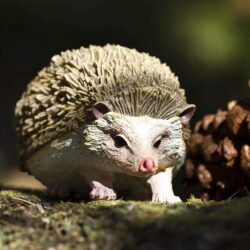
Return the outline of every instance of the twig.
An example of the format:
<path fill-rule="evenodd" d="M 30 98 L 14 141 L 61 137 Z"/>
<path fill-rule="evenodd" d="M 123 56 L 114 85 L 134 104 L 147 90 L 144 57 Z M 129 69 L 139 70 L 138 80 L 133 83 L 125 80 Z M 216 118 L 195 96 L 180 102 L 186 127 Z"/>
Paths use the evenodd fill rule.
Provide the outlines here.
<path fill-rule="evenodd" d="M 44 214 L 45 211 L 41 204 L 36 203 L 38 204 L 36 204 L 27 200 L 20 198 L 14 197 L 10 197 L 13 199 L 21 201 L 26 203 L 30 205 L 32 205 L 36 207 L 37 207 L 38 211 L 42 214 Z"/>

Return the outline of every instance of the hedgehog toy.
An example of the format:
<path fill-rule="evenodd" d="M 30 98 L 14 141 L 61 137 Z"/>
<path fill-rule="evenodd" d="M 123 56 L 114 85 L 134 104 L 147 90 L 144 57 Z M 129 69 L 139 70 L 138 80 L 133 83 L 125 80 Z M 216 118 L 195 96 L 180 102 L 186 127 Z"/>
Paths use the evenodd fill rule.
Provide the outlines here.
<path fill-rule="evenodd" d="M 195 110 L 195 105 L 187 104 L 184 90 L 180 88 L 178 79 L 171 71 L 167 65 L 160 62 L 160 60 L 145 53 L 140 53 L 135 50 L 116 45 L 107 45 L 103 47 L 96 46 L 63 52 L 59 55 L 53 56 L 49 66 L 41 70 L 36 77 L 29 85 L 16 105 L 15 113 L 18 144 L 18 151 L 21 170 L 26 171 L 33 175 L 53 192 L 59 195 L 68 194 L 89 195 L 92 200 L 113 200 L 120 196 L 119 191 L 125 190 L 139 199 L 151 199 L 155 202 L 166 202 L 173 203 L 181 201 L 179 197 L 174 195 L 172 184 L 172 177 L 176 170 L 183 164 L 186 153 L 186 141 L 189 136 L 189 121 Z"/>

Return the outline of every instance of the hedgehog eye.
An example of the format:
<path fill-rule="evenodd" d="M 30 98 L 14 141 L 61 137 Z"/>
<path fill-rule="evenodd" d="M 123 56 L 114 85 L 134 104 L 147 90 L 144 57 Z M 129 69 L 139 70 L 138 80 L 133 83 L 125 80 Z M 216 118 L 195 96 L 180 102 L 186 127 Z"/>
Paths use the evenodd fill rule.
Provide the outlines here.
<path fill-rule="evenodd" d="M 127 146 L 127 143 L 124 138 L 118 135 L 114 138 L 115 145 L 118 149 L 119 148 Z"/>
<path fill-rule="evenodd" d="M 160 144 L 161 144 L 161 140 L 163 138 L 161 138 L 157 140 L 156 140 L 154 144 L 153 145 L 154 148 L 159 148 Z"/>

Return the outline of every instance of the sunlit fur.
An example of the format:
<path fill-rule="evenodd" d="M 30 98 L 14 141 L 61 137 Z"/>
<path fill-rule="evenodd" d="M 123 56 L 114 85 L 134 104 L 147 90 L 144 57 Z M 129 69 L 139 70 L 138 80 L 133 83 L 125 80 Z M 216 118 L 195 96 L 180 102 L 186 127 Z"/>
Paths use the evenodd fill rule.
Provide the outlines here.
<path fill-rule="evenodd" d="M 178 167 L 183 163 L 185 156 L 185 144 L 183 137 L 182 125 L 179 117 L 176 116 L 166 120 L 156 119 L 146 116 L 135 117 L 122 115 L 114 112 L 110 112 L 86 127 L 84 131 L 84 139 L 86 147 L 103 159 L 108 159 L 117 167 L 117 171 L 126 172 L 131 175 L 141 176 L 146 174 L 139 172 L 139 162 L 145 157 L 149 157 L 153 158 L 156 164 L 157 172 L 165 169 L 168 167 Z M 115 146 L 114 139 L 116 135 L 121 135 L 126 140 L 127 146 L 119 148 Z M 157 149 L 153 146 L 157 139 L 161 138 L 161 143 Z"/>

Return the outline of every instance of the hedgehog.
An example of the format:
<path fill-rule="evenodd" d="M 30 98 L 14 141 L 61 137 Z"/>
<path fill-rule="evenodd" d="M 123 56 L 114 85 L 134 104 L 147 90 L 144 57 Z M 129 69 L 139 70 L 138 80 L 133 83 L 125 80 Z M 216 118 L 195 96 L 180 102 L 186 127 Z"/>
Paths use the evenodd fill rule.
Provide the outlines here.
<path fill-rule="evenodd" d="M 122 46 L 108 44 L 102 47 L 91 45 L 87 48 L 83 47 L 73 50 L 68 50 L 52 57 L 49 66 L 42 69 L 38 74 L 28 85 L 17 104 L 15 110 L 16 130 L 18 145 L 18 154 L 20 162 L 20 169 L 34 176 L 46 186 L 52 193 L 61 194 L 77 194 L 83 197 L 87 195 L 93 200 L 113 200 L 122 195 L 124 190 L 132 197 L 139 199 L 150 199 L 154 202 L 174 203 L 182 200 L 173 193 L 172 179 L 177 170 L 182 166 L 186 153 L 186 141 L 190 135 L 189 122 L 195 111 L 195 104 L 187 104 L 184 90 L 180 86 L 178 79 L 166 64 L 161 62 L 158 58 Z"/>

